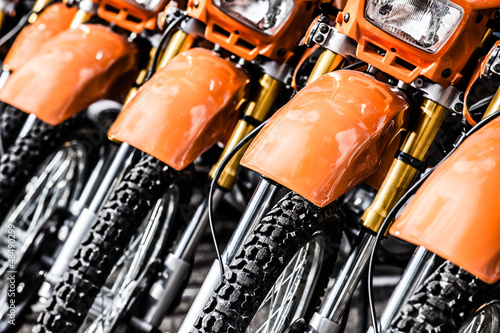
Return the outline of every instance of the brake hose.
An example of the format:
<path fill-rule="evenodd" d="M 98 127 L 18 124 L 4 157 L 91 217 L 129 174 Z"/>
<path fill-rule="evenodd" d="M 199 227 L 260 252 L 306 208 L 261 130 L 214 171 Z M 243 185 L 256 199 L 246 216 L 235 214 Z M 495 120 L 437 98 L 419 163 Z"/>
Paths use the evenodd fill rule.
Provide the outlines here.
<path fill-rule="evenodd" d="M 224 157 L 216 171 L 210 185 L 208 200 L 208 211 L 209 223 L 212 237 L 215 248 L 217 259 L 219 261 L 219 265 L 221 276 L 221 283 L 224 278 L 225 268 L 220 253 L 217 242 L 213 220 L 213 193 L 217 184 L 218 180 L 226 166 L 235 154 L 242 148 L 251 140 L 252 140 L 268 121 L 266 120 L 253 130 L 246 136 Z"/>
<path fill-rule="evenodd" d="M 146 82 L 153 76 L 156 71 L 157 64 L 161 49 L 172 29 L 184 19 L 189 15 L 187 13 L 183 13 L 183 14 L 175 19 L 167 28 L 162 35 L 159 42 L 157 49 L 156 49 L 152 59 L 151 64 L 145 77 L 145 81 L 143 82 Z"/>

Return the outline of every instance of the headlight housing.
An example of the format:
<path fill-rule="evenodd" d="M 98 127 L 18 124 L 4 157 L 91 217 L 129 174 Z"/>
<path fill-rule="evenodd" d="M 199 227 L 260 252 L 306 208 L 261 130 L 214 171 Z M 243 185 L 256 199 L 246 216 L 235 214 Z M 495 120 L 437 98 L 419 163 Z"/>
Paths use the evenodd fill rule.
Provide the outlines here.
<path fill-rule="evenodd" d="M 436 53 L 440 48 L 448 39 L 457 27 L 463 16 L 463 9 L 459 6 L 447 0 L 366 0 L 365 15 L 368 21 L 384 31 L 407 43 L 430 53 Z"/>
<path fill-rule="evenodd" d="M 294 0 L 213 0 L 213 3 L 220 9 L 236 20 L 269 36 L 275 34 L 287 20 L 291 14 L 295 6 Z"/>

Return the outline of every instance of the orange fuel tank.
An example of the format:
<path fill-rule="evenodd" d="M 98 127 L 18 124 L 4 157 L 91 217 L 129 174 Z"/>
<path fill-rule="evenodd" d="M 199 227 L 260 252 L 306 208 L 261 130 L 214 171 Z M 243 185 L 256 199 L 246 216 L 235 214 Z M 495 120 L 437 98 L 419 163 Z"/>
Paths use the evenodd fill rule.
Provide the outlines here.
<path fill-rule="evenodd" d="M 145 84 L 140 88 L 137 94 L 124 108 L 108 133 L 110 139 L 125 142 L 157 158 L 173 168 L 180 170 L 192 162 L 215 143 L 223 139 L 227 131 L 231 131 L 237 117 L 235 110 L 236 104 L 242 99 L 248 78 L 244 72 L 228 60 L 221 59 L 219 55 L 205 49 L 191 49 L 173 58 L 165 67 L 161 69 Z"/>
<path fill-rule="evenodd" d="M 252 143 L 243 158 L 241 164 L 277 182 L 298 193 L 318 206 L 325 206 L 373 173 L 376 168 L 387 146 L 400 131 L 406 120 L 408 105 L 406 97 L 400 92 L 366 74 L 354 71 L 340 70 L 323 76 L 313 82 L 300 91 L 293 99 L 274 115 Z"/>
<path fill-rule="evenodd" d="M 119 81 L 123 78 L 132 78 L 131 74 L 137 70 L 137 48 L 124 37 L 113 32 L 108 28 L 99 25 L 85 24 L 75 29 L 65 30 L 49 40 L 21 67 L 11 75 L 5 85 L 0 91 L 0 100 L 25 112 L 34 114 L 40 119 L 52 125 L 58 124 L 80 111 L 92 103 L 103 98 L 109 98 L 111 89 L 127 91 L 132 80 Z"/>
<path fill-rule="evenodd" d="M 498 190 L 500 186 L 500 118 L 497 118 L 469 138 L 428 178 L 390 229 L 391 234 L 410 242 L 422 246 L 459 266 L 488 283 L 500 281 L 500 206 L 498 198 Z"/>

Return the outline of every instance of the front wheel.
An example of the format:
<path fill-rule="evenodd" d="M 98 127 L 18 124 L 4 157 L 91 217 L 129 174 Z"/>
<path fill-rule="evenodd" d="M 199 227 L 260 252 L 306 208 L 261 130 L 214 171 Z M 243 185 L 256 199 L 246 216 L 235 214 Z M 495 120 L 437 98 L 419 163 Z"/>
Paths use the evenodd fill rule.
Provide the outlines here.
<path fill-rule="evenodd" d="M 76 129 L 82 128 L 80 118 L 76 116 L 54 127 L 37 119 L 29 132 L 10 146 L 7 152 L 1 156 L 0 163 L 0 220 L 4 219 L 6 214 L 26 184 L 27 180 L 31 178 L 33 174 L 54 149 L 60 144 L 62 140 L 69 137 L 71 133 L 77 133 Z"/>
<path fill-rule="evenodd" d="M 206 314 L 203 318 L 199 318 L 195 325 L 199 332 L 284 332 L 293 321 L 300 318 L 310 319 L 327 284 L 335 263 L 341 237 L 341 221 L 342 215 L 340 207 L 337 201 L 322 209 L 315 206 L 292 191 L 287 195 L 266 215 L 230 266 L 230 271 L 225 274 L 224 280 L 216 289 L 216 296 L 211 298 L 204 309 Z"/>
<path fill-rule="evenodd" d="M 0 103 L 0 109 L 2 109 L 0 116 L 0 132 L 1 144 L 0 151 L 5 152 L 13 144 L 21 130 L 25 122 L 28 117 L 28 114 L 14 107 L 4 103 Z"/>
<path fill-rule="evenodd" d="M 483 306 L 476 312 L 463 324 L 458 333 L 495 333 L 500 332 L 500 302 L 498 297 L 493 301 L 489 302 Z"/>
<path fill-rule="evenodd" d="M 126 249 L 133 245 L 133 237 L 140 228 L 141 222 L 145 220 L 150 212 L 154 211 L 154 205 L 164 192 L 178 180 L 178 174 L 163 163 L 152 156 L 146 155 L 128 171 L 100 212 L 88 238 L 83 242 L 65 275 L 64 279 L 57 288 L 47 309 L 38 319 L 39 324 L 34 328 L 33 332 L 76 332 L 80 328 L 92 307 L 98 295 L 108 278 L 122 259 L 127 259 Z M 126 261 L 135 267 L 134 272 L 139 274 L 144 260 L 149 256 L 145 253 L 136 260 Z M 154 249 L 155 243 L 151 238 L 151 245 L 150 250 Z M 113 292 L 105 296 L 113 299 Z M 125 281 L 131 280 L 124 274 Z M 136 238 L 140 241 L 147 238 Z M 133 272 L 129 267 L 127 272 Z"/>
<path fill-rule="evenodd" d="M 467 318 L 474 310 L 473 296 L 486 289 L 487 285 L 474 276 L 450 262 L 446 261 L 418 288 L 403 307 L 400 313 L 393 321 L 389 332 L 394 333 L 422 333 L 457 332 Z"/>

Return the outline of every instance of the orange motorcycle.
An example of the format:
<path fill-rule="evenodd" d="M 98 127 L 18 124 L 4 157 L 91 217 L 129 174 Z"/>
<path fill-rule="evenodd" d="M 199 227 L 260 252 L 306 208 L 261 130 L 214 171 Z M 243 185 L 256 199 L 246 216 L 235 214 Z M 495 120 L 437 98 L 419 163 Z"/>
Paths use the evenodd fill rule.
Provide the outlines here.
<path fill-rule="evenodd" d="M 0 88 L 4 85 L 11 73 L 24 64 L 41 46 L 46 41 L 58 33 L 69 28 L 77 10 L 76 6 L 70 7 L 66 4 L 61 3 L 51 4 L 46 0 L 37 0 L 34 5 L 32 11 L 24 15 L 20 20 L 16 26 L 0 39 L 0 46 L 4 47 L 8 47 L 8 52 L 3 62 L 0 77 Z M 11 146 L 17 137 L 28 115 L 13 106 L 0 102 L 0 156 Z M 12 45 L 8 45 L 11 39 L 17 35 L 17 37 Z M 10 5 L 5 8 L 11 11 Z M 28 22 L 28 26 L 24 27 Z"/>
<path fill-rule="evenodd" d="M 161 57 L 154 58 L 152 67 L 160 68 L 126 105 L 108 132 L 110 139 L 121 142 L 120 149 L 124 156 L 138 155 L 139 150 L 143 156 L 131 166 L 110 197 L 94 196 L 92 207 L 103 207 L 99 214 L 86 210 L 78 219 L 87 223 L 75 235 L 76 241 L 66 242 L 61 258 L 67 264 L 76 255 L 64 280 L 55 292 L 50 306 L 40 318 L 38 329 L 42 331 L 56 331 L 80 327 L 89 312 L 102 314 L 90 328 L 96 331 L 117 329 L 117 325 L 126 330 L 137 331 L 157 328 L 167 311 L 173 307 L 177 294 L 188 277 L 194 252 L 207 224 L 206 200 L 199 206 L 171 254 L 157 249 L 166 246 L 170 230 L 179 228 L 175 219 L 178 206 L 188 204 L 190 182 L 196 162 L 203 162 L 204 154 L 218 142 L 225 142 L 223 157 L 248 133 L 265 119 L 275 106 L 280 94 L 288 95 L 293 69 L 303 51 L 297 44 L 316 13 L 319 1 L 279 1 L 258 3 L 254 1 L 193 1 L 188 2 L 187 12 L 176 10 L 174 16 L 184 19 L 172 37 Z M 226 169 L 219 182 L 218 201 L 235 184 L 240 157 L 236 157 Z M 136 296 L 134 290 L 143 271 L 153 283 L 147 285 L 137 312 L 126 312 L 129 300 Z M 125 277 L 112 287 L 104 286 L 108 277 L 119 265 Z M 128 244 L 141 244 L 136 256 L 128 255 Z M 157 257 L 164 261 L 153 270 L 147 269 Z M 61 264 L 56 263 L 51 270 L 62 276 Z M 105 176 L 117 180 L 117 175 L 111 167 Z M 88 229 L 91 234 L 79 249 Z M 162 212 L 168 215 L 160 218 Z"/>
<path fill-rule="evenodd" d="M 0 327 L 2 331 L 17 328 L 9 323 L 8 306 L 12 300 L 16 300 L 16 314 L 21 321 L 23 312 L 33 300 L 50 267 L 59 245 L 73 227 L 74 218 L 96 193 L 83 191 L 86 181 L 97 183 L 107 182 L 100 172 L 118 158 L 116 145 L 110 144 L 106 137 L 106 131 L 122 107 L 121 103 L 128 94 L 132 97 L 137 88 L 131 88 L 140 71 L 148 64 L 150 49 L 154 50 L 160 36 L 157 31 L 157 17 L 168 1 L 136 2 L 111 0 L 98 2 L 84 1 L 78 3 L 78 9 L 68 7 L 64 4 L 56 4 L 47 8 L 34 23 L 23 30 L 11 49 L 2 69 L 11 74 L 0 91 L 0 101 L 15 109 L 29 114 L 16 140 L 0 160 L 0 213 L 2 220 L 0 232 L 5 236 L 11 228 L 16 228 L 16 238 L 8 246 L 15 249 L 15 259 L 3 250 L 0 258 L 1 292 Z M 15 284 L 8 284 L 9 271 L 15 271 Z M 9 294 L 9 285 L 16 285 L 15 292 Z M 140 83 L 143 78 L 140 74 L 135 82 Z M 33 49 L 39 40 L 44 42 Z"/>
<path fill-rule="evenodd" d="M 473 128 L 460 138 L 460 145 L 429 175 L 417 183 L 406 197 L 418 190 L 390 228 L 391 234 L 419 246 L 394 292 L 381 318 L 380 331 L 395 332 L 427 332 L 431 331 L 454 332 L 494 332 L 498 330 L 498 283 L 500 279 L 497 240 L 500 235 L 497 224 L 499 214 L 497 201 L 494 192 L 498 183 L 497 177 L 500 124 L 498 117 L 500 99 L 499 84 L 500 42 L 497 42 L 483 62 L 478 65 L 465 96 L 465 117 Z M 403 199 L 398 206 L 405 204 Z"/>
<path fill-rule="evenodd" d="M 323 271 L 322 263 L 335 256 L 339 245 L 342 210 L 340 198 L 362 181 L 378 190 L 361 217 L 361 229 L 352 250 L 319 310 L 309 309 L 308 316 L 297 322 L 294 331 L 321 332 L 338 332 L 343 330 L 342 320 L 357 285 L 366 272 L 370 252 L 374 248 L 376 236 L 387 214 L 427 165 L 432 165 L 449 151 L 462 127 L 438 136 L 451 118 L 462 120 L 463 94 L 472 75 L 474 66 L 487 52 L 493 41 L 493 28 L 500 2 L 429 0 L 405 2 L 394 0 L 350 0 L 336 19 L 334 27 L 322 18 L 318 19 L 305 37 L 307 43 L 317 43 L 326 49 L 319 59 L 313 73 L 324 74 L 340 58 L 357 59 L 366 63 L 356 71 L 343 69 L 322 76 L 309 84 L 269 120 L 243 156 L 242 165 L 261 174 L 263 178 L 255 193 L 280 185 L 293 191 L 278 203 L 261 221 L 248 219 L 240 221 L 238 238 L 230 242 L 222 259 L 229 269 L 204 308 L 206 314 L 195 322 L 191 316 L 185 327 L 194 324 L 200 332 L 243 331 L 254 328 L 252 319 L 262 303 L 279 298 L 290 307 L 298 306 L 301 300 L 321 294 L 324 284 L 314 284 Z M 266 195 L 254 196 L 246 210 L 254 210 L 270 198 Z M 195 301 L 197 312 L 207 298 L 208 292 Z M 221 278 L 216 266 L 209 277 L 216 282 Z M 444 141 L 433 147 L 436 137 Z M 281 330 L 278 322 L 271 329 Z"/>

